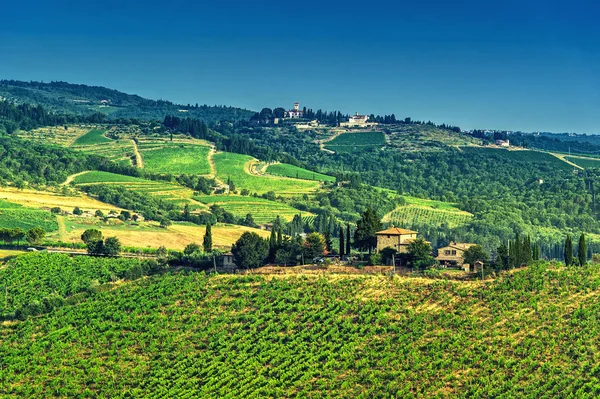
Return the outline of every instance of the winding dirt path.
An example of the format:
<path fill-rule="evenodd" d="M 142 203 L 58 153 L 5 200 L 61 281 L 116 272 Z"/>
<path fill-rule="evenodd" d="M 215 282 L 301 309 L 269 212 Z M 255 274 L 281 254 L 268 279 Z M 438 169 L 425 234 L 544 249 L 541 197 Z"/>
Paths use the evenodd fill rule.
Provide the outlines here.
<path fill-rule="evenodd" d="M 583 170 L 584 170 L 584 168 L 566 159 L 566 155 L 549 152 L 549 154 L 550 154 L 561 160 L 566 163 L 578 169 Z"/>
<path fill-rule="evenodd" d="M 143 157 L 142 156 L 140 152 L 137 144 L 135 140 L 132 139 L 134 151 L 136 162 L 136 167 L 139 168 L 143 169 L 144 167 Z"/>
<path fill-rule="evenodd" d="M 60 185 L 69 185 L 75 178 L 79 176 L 87 173 L 91 171 L 84 171 L 68 176 L 67 179 Z"/>

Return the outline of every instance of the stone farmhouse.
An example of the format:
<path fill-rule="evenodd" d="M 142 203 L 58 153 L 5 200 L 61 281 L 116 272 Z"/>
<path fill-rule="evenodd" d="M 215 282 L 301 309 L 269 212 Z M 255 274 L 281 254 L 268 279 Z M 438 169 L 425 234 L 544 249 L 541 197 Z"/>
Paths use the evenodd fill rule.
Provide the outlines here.
<path fill-rule="evenodd" d="M 471 247 L 477 245 L 472 243 L 459 243 L 451 242 L 448 246 L 438 249 L 438 255 L 435 259 L 439 261 L 440 265 L 444 265 L 448 267 L 464 267 L 464 252 Z"/>
<path fill-rule="evenodd" d="M 376 233 L 377 243 L 377 252 L 389 247 L 395 249 L 399 253 L 407 253 L 410 242 L 417 238 L 418 232 L 410 230 L 394 227 L 392 227 Z"/>

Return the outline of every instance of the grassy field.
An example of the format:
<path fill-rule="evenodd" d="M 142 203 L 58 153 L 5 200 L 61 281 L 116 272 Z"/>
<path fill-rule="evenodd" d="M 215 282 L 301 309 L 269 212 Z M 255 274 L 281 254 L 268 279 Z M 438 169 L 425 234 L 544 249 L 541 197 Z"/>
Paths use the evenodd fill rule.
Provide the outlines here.
<path fill-rule="evenodd" d="M 86 210 L 93 211 L 98 209 L 104 211 L 117 210 L 117 207 L 98 201 L 83 194 L 71 195 L 63 195 L 47 191 L 41 191 L 28 189 L 24 190 L 19 190 L 5 187 L 0 189 L 0 200 L 4 199 L 14 203 L 20 204 L 30 208 L 38 208 L 49 209 L 55 207 L 59 207 L 64 210 L 71 211 L 76 207 Z"/>
<path fill-rule="evenodd" d="M 590 168 L 600 168 L 600 159 L 583 158 L 577 157 L 565 157 L 568 161 L 572 162 L 582 167 L 587 169 Z"/>
<path fill-rule="evenodd" d="M 458 227 L 469 222 L 474 215 L 459 209 L 453 204 L 440 201 L 429 200 L 405 196 L 406 204 L 397 208 L 383 217 L 382 222 L 391 223 L 398 227 L 406 227 L 427 225 L 432 226 L 439 226 L 444 225 L 450 228 Z"/>
<path fill-rule="evenodd" d="M 145 169 L 153 172 L 179 174 L 210 174 L 211 170 L 208 158 L 210 148 L 206 146 L 196 145 L 188 145 L 180 144 L 178 145 L 170 145 L 163 148 L 149 148 L 142 145 L 140 151 L 143 157 Z"/>
<path fill-rule="evenodd" d="M 325 148 L 337 152 L 351 152 L 364 151 L 373 148 L 380 148 L 386 144 L 385 136 L 383 132 L 354 132 L 350 133 L 344 133 L 325 143 Z"/>
<path fill-rule="evenodd" d="M 227 211 L 233 213 L 237 218 L 244 217 L 249 213 L 252 215 L 256 223 L 261 224 L 273 221 L 278 215 L 283 219 L 287 221 L 291 220 L 295 215 L 302 213 L 299 210 L 285 204 L 260 198 L 245 196 L 223 195 L 212 195 L 210 196 L 195 196 L 194 199 L 205 204 L 210 205 L 216 204 L 222 207 Z M 302 212 L 307 214 L 311 214 L 307 212 Z"/>
<path fill-rule="evenodd" d="M 9 258 L 17 256 L 26 252 L 23 251 L 13 250 L 8 250 L 0 249 L 0 261 L 5 260 Z"/>
<path fill-rule="evenodd" d="M 141 248 L 157 248 L 164 246 L 169 249 L 183 250 L 188 243 L 201 243 L 205 233 L 205 227 L 186 223 L 175 223 L 166 229 L 159 227 L 158 222 L 123 222 L 117 219 L 113 219 L 105 222 L 97 218 L 86 218 L 68 217 L 64 222 L 64 230 L 50 235 L 49 238 L 66 242 L 81 243 L 81 234 L 86 230 L 92 228 L 101 230 L 105 236 L 117 236 L 123 245 Z M 229 250 L 232 244 L 246 231 L 253 231 L 264 237 L 268 237 L 268 231 L 232 225 L 218 224 L 212 226 L 213 246 L 218 249 Z"/>
<path fill-rule="evenodd" d="M 319 187 L 319 183 L 310 181 L 273 176 L 257 176 L 249 174 L 249 167 L 250 163 L 255 161 L 253 157 L 239 154 L 223 152 L 214 155 L 213 159 L 216 167 L 217 178 L 226 183 L 230 177 L 237 189 L 248 189 L 252 193 L 262 194 L 273 190 L 277 195 L 289 196 L 314 193 Z"/>
<path fill-rule="evenodd" d="M 285 164 L 275 164 L 267 166 L 266 172 L 273 175 L 288 177 L 306 180 L 310 180 L 328 182 L 335 182 L 336 178 L 332 176 L 327 175 L 315 172 L 302 168 L 293 165 Z"/>
<path fill-rule="evenodd" d="M 51 232 L 57 230 L 58 226 L 55 215 L 46 210 L 27 207 L 0 199 L 0 228 L 20 228 L 24 230 L 27 230 L 34 227 L 41 227 L 47 232 Z"/>
<path fill-rule="evenodd" d="M 73 145 L 77 146 L 78 145 L 88 145 L 99 144 L 113 141 L 105 136 L 104 135 L 107 129 L 93 129 L 76 139 Z"/>
<path fill-rule="evenodd" d="M 231 275 L 209 276 L 199 273 L 172 273 L 123 283 L 76 298 L 51 313 L 3 324 L 0 376 L 4 398 L 86 397 L 117 398 L 215 397 L 230 398 L 254 397 L 262 398 L 321 397 L 344 398 L 598 398 L 600 386 L 596 377 L 598 366 L 600 267 L 569 268 L 541 265 L 523 269 L 484 283 L 401 277 L 334 275 Z M 44 276 L 41 262 L 32 278 Z M 11 286 L 12 297 L 23 296 Z"/>
<path fill-rule="evenodd" d="M 109 141 L 94 143 L 90 143 L 83 145 L 73 145 L 72 148 L 76 150 L 91 154 L 104 156 L 113 161 L 128 165 L 132 164 L 131 159 L 134 154 L 134 145 L 132 140 L 128 139 L 120 139 L 116 140 L 106 139 Z"/>

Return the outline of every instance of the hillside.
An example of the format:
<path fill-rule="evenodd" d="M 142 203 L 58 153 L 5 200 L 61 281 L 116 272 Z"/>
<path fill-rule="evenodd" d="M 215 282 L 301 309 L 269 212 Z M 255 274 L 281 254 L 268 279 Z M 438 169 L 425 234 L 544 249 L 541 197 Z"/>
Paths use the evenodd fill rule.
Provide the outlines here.
<path fill-rule="evenodd" d="M 119 397 L 142 398 L 187 397 L 363 397 L 443 398 L 498 397 L 544 398 L 563 397 L 592 398 L 600 394 L 597 380 L 599 291 L 600 267 L 567 268 L 541 264 L 484 282 L 465 282 L 403 277 L 332 275 L 233 275 L 211 276 L 195 273 L 171 273 L 91 290 L 78 295 L 45 315 L 4 323 L 0 331 L 2 343 L 0 350 L 3 397 Z M 97 267 L 80 276 L 76 288 L 55 279 L 44 282 L 43 292 L 52 292 L 53 283 L 66 293 L 84 289 L 95 277 L 102 283 L 111 279 Z M 45 269 L 40 263 L 37 270 L 21 261 L 0 272 L 0 281 L 44 277 Z M 31 283 L 10 292 L 12 298 L 44 302 Z M 73 273 L 78 265 L 72 265 L 61 273 Z M 107 268 L 127 268 L 107 262 Z"/>
<path fill-rule="evenodd" d="M 145 120 L 163 120 L 166 115 L 178 115 L 182 117 L 198 118 L 207 121 L 232 120 L 247 120 L 253 115 L 252 111 L 233 107 L 200 105 L 185 105 L 175 104 L 169 101 L 145 99 L 137 95 L 127 94 L 116 90 L 98 86 L 92 86 L 62 82 L 26 82 L 10 80 L 0 80 L 0 97 L 19 103 L 27 103 L 41 105 L 48 109 L 56 112 L 88 115 L 97 112 L 106 114 L 109 119 L 130 118 Z"/>

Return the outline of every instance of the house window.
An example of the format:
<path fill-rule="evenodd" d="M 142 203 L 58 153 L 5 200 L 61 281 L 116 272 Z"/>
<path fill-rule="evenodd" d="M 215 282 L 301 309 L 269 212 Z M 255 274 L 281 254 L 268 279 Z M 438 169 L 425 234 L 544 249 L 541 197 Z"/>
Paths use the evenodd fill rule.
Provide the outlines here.
<path fill-rule="evenodd" d="M 452 250 L 452 255 L 456 255 L 457 251 L 456 253 L 456 250 Z"/>
<path fill-rule="evenodd" d="M 450 255 L 450 250 L 445 250 L 445 255 Z"/>
<path fill-rule="evenodd" d="M 387 235 L 388 240 L 390 238 L 392 237 L 389 235 Z"/>

